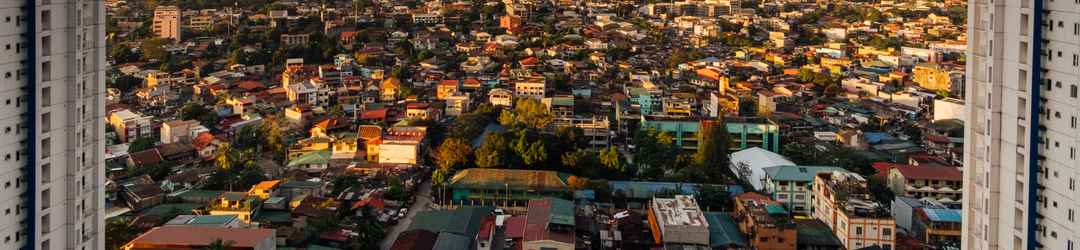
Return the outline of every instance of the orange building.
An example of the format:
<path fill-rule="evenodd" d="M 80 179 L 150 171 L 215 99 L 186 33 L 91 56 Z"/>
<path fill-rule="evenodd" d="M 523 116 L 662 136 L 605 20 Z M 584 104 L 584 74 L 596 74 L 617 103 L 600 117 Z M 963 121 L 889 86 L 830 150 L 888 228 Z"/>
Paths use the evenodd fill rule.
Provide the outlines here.
<path fill-rule="evenodd" d="M 736 196 L 735 217 L 740 229 L 746 235 L 752 249 L 768 250 L 773 249 L 796 249 L 797 239 L 797 233 L 796 224 L 789 214 L 780 203 L 764 195 L 753 192 L 749 192 Z"/>
<path fill-rule="evenodd" d="M 505 15 L 500 18 L 500 27 L 506 29 L 507 33 L 513 34 L 520 31 L 522 21 L 522 17 L 511 15 Z"/>

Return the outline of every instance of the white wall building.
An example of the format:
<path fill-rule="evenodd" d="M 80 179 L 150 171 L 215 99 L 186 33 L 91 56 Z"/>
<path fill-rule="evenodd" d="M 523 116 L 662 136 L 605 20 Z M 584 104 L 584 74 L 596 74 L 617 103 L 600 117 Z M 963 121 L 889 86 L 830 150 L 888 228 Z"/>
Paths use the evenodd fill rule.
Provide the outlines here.
<path fill-rule="evenodd" d="M 8 75 L 0 80 L 0 99 L 8 100 L 0 108 L 0 126 L 7 128 L 1 136 L 0 151 L 5 160 L 0 164 L 0 182 L 6 183 L 0 191 L 0 207 L 7 212 L 0 216 L 0 249 L 104 249 L 104 221 L 105 87 L 105 9 L 103 0 L 1 0 L 0 13 L 11 21 L 0 23 L 0 44 L 22 44 L 22 50 L 0 50 L 0 71 Z"/>
<path fill-rule="evenodd" d="M 1003 1 L 978 0 L 969 2 L 968 21 L 968 38 L 965 123 L 963 198 L 963 249 L 1075 249 L 1080 238 L 1080 231 L 1076 230 L 1076 210 L 1080 208 L 1076 183 L 1080 175 L 1080 161 L 1076 159 L 1080 140 L 1077 118 L 1080 114 L 1077 86 L 1080 82 L 1080 15 L 1072 1 Z"/>

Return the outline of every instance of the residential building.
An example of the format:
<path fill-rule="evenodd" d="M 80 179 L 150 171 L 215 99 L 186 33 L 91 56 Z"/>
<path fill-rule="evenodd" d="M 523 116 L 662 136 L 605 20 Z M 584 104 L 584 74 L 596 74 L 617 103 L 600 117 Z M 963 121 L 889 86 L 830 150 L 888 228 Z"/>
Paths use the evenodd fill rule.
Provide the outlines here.
<path fill-rule="evenodd" d="M 763 187 L 760 190 L 782 204 L 790 211 L 797 214 L 812 215 L 814 206 L 813 185 L 814 178 L 818 173 L 827 172 L 847 172 L 843 168 L 828 166 L 803 166 L 788 165 L 784 166 L 767 167 L 764 169 L 765 174 L 762 183 Z"/>
<path fill-rule="evenodd" d="M 926 244 L 937 246 L 959 246 L 961 238 L 961 213 L 960 209 L 937 208 L 921 208 L 916 210 L 915 221 L 913 224 L 912 235 Z"/>
<path fill-rule="evenodd" d="M 796 249 L 797 239 L 796 224 L 791 216 L 780 203 L 766 196 L 753 192 L 749 192 L 735 196 L 735 218 L 738 223 L 740 231 L 744 232 L 749 240 L 749 248 L 766 250 L 773 249 Z"/>
<path fill-rule="evenodd" d="M 420 164 L 422 150 L 426 147 L 426 127 L 389 127 L 382 136 L 378 152 L 378 163 Z"/>
<path fill-rule="evenodd" d="M 701 120 L 690 117 L 677 117 L 654 115 L 643 115 L 641 118 L 641 129 L 651 128 L 671 135 L 675 140 L 675 144 L 685 150 L 696 150 L 698 145 L 698 136 Z"/>
<path fill-rule="evenodd" d="M 12 240 L 0 242 L 0 249 L 105 249 L 105 164 L 106 78 L 106 18 L 104 1 L 0 1 L 0 13 L 5 13 L 12 21 L 0 24 L 0 39 L 14 47 L 0 55 L 0 65 L 6 65 L 7 76 L 0 90 L 12 102 L 4 107 L 4 123 L 10 128 L 4 136 L 6 154 L 0 177 L 10 183 L 0 194 L 0 201 L 13 212 L 0 222 L 0 235 L 10 236 Z"/>
<path fill-rule="evenodd" d="M 119 140 L 125 143 L 140 138 L 147 138 L 152 136 L 153 129 L 151 117 L 136 113 L 126 109 L 122 109 L 111 114 L 109 118 L 109 123 L 114 129 Z"/>
<path fill-rule="evenodd" d="M 962 185 L 962 174 L 959 168 L 947 166 L 921 166 L 901 165 L 897 164 L 892 166 L 888 174 L 888 185 L 895 195 L 911 197 L 918 199 L 930 199 L 940 203 L 956 207 L 960 207 L 962 191 L 960 188 Z"/>
<path fill-rule="evenodd" d="M 304 33 L 300 33 L 298 34 L 282 34 L 280 40 L 281 38 L 281 43 L 287 46 L 305 46 L 309 42 L 310 38 L 310 34 Z"/>
<path fill-rule="evenodd" d="M 932 90 L 949 91 L 952 89 L 952 78 L 950 75 L 950 71 L 942 65 L 930 63 L 923 63 L 915 66 L 912 70 L 913 78 L 912 80 L 920 87 Z"/>
<path fill-rule="evenodd" d="M 889 213 L 887 208 L 873 200 L 868 190 L 867 181 L 856 173 L 834 171 L 832 172 L 821 172 L 816 175 L 813 184 L 813 195 L 814 202 L 813 217 L 824 222 L 828 226 L 847 249 L 861 249 L 865 247 L 877 246 L 883 249 L 893 249 L 896 245 L 896 223 Z"/>
<path fill-rule="evenodd" d="M 506 89 L 497 88 L 489 91 L 488 96 L 488 102 L 495 106 L 513 107 L 513 101 L 514 93 Z"/>
<path fill-rule="evenodd" d="M 165 144 L 177 142 L 182 142 L 189 143 L 199 134 L 203 132 L 208 132 L 209 130 L 204 127 L 196 120 L 173 120 L 162 124 L 160 131 L 160 140 L 162 144 Z"/>
<path fill-rule="evenodd" d="M 546 80 L 540 76 L 532 78 L 516 81 L 514 83 L 514 96 L 520 98 L 531 98 L 539 100 L 545 96 L 546 87 Z"/>
<path fill-rule="evenodd" d="M 277 250 L 275 239 L 276 234 L 275 229 L 255 228 L 240 228 L 206 227 L 191 225 L 167 225 L 154 228 L 140 235 L 123 246 L 122 250 L 153 249 L 209 249 L 213 243 L 218 240 L 231 243 L 227 249 L 244 250 Z"/>
<path fill-rule="evenodd" d="M 1076 153 L 1080 142 L 1077 121 L 1080 111 L 1076 106 L 1079 74 L 1075 43 L 1080 30 L 1074 5 L 1040 1 L 1024 2 L 1003 5 L 989 0 L 968 2 L 968 18 L 965 84 L 964 147 L 962 238 L 963 249 L 1074 249 L 1080 240 L 1074 230 L 1077 205 L 1075 201 L 1076 166 L 1080 166 Z"/>
<path fill-rule="evenodd" d="M 444 113 L 448 116 L 459 116 L 468 112 L 471 110 L 471 94 L 459 92 L 456 92 L 446 97 L 445 101 L 446 105 Z"/>
<path fill-rule="evenodd" d="M 245 223 L 252 223 L 252 217 L 258 210 L 261 204 L 258 196 L 250 195 L 246 192 L 226 192 L 210 203 L 207 209 L 211 215 L 236 215 Z"/>
<path fill-rule="evenodd" d="M 709 225 L 696 200 L 693 196 L 677 195 L 673 198 L 653 198 L 648 209 L 648 219 L 652 232 L 654 240 L 657 244 L 668 246 L 698 246 L 705 247 L 710 245 Z"/>
<path fill-rule="evenodd" d="M 171 39 L 177 42 L 181 41 L 181 28 L 182 24 L 181 20 L 182 18 L 181 11 L 177 6 L 171 5 L 169 6 L 159 6 L 155 8 L 154 13 L 152 30 L 157 37 Z"/>
<path fill-rule="evenodd" d="M 732 144 L 729 150 L 734 151 L 745 149 L 752 147 L 759 147 L 774 152 L 780 152 L 780 129 L 778 125 L 770 119 L 761 117 L 725 117 L 724 122 L 728 131 Z"/>

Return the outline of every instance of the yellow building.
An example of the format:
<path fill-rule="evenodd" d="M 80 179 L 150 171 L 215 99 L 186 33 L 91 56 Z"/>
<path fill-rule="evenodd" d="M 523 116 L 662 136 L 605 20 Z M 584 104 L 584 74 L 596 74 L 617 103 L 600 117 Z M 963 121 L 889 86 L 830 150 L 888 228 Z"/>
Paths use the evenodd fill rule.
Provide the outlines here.
<path fill-rule="evenodd" d="M 943 69 L 939 64 L 920 64 L 915 67 L 912 72 L 913 74 L 913 81 L 920 87 L 932 90 L 942 90 L 947 91 L 951 89 L 951 80 L 949 71 Z"/>
<path fill-rule="evenodd" d="M 226 192 L 212 202 L 208 207 L 210 215 L 236 215 L 245 223 L 251 223 L 252 216 L 258 209 L 260 205 L 260 202 L 257 196 L 252 196 L 245 192 Z"/>
<path fill-rule="evenodd" d="M 281 181 L 279 180 L 270 180 L 266 181 L 263 181 L 255 185 L 248 191 L 248 195 L 257 197 L 262 200 L 265 200 L 276 193 L 277 188 Z"/>

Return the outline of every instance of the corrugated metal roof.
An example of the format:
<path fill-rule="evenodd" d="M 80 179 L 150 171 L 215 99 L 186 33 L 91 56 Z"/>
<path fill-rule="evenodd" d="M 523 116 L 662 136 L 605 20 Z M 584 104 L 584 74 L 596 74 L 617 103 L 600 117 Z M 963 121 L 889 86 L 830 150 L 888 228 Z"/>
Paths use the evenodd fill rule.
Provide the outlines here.
<path fill-rule="evenodd" d="M 748 245 L 744 235 L 739 230 L 738 226 L 733 219 L 728 213 L 708 212 L 704 214 L 709 225 L 710 239 L 710 246 L 716 249 L 722 249 L 730 246 L 743 247 L 747 247 Z"/>
<path fill-rule="evenodd" d="M 948 209 L 926 208 L 921 209 L 927 216 L 930 221 L 937 222 L 950 222 L 961 223 L 962 217 L 961 212 L 957 209 Z"/>

